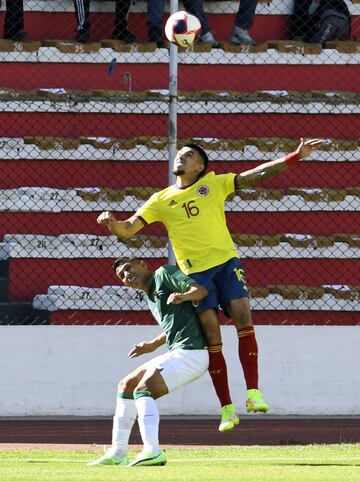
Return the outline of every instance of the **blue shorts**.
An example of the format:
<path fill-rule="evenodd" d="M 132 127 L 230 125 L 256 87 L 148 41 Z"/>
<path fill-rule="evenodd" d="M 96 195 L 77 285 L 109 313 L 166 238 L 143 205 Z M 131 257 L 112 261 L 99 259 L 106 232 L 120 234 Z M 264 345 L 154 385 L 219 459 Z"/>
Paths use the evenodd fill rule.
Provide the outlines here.
<path fill-rule="evenodd" d="M 209 269 L 205 271 L 188 275 L 198 283 L 206 287 L 208 291 L 208 296 L 201 301 L 195 309 L 198 314 L 211 308 L 219 310 L 219 306 L 226 314 L 226 308 L 232 300 L 246 297 L 250 297 L 247 289 L 244 271 L 241 261 L 237 258 L 233 258 L 222 264 Z"/>

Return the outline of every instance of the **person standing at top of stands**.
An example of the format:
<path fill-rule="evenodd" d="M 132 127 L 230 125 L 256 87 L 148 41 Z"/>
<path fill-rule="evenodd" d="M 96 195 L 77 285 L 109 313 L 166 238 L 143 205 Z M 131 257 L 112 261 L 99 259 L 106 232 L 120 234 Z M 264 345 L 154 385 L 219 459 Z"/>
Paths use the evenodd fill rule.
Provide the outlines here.
<path fill-rule="evenodd" d="M 239 5 L 238 11 L 236 15 L 234 25 L 232 31 L 230 35 L 230 42 L 237 44 L 251 45 L 256 43 L 253 38 L 249 35 L 248 30 L 252 26 L 258 1 L 259 0 L 240 0 Z"/>
<path fill-rule="evenodd" d="M 276 160 L 262 164 L 253 169 L 238 174 L 232 173 L 217 175 L 213 172 L 206 173 L 208 158 L 204 150 L 196 144 L 188 144 L 178 151 L 173 164 L 173 173 L 177 176 L 176 183 L 152 195 L 148 201 L 138 209 L 135 215 L 124 221 L 118 221 L 111 212 L 103 212 L 97 219 L 98 223 L 107 225 L 111 233 L 122 240 L 126 240 L 138 232 L 146 225 L 156 221 L 162 222 L 167 229 L 179 267 L 182 271 L 207 288 L 209 295 L 195 308 L 207 339 L 210 359 L 209 371 L 222 407 L 222 418 L 219 430 L 224 431 L 231 429 L 238 423 L 238 418 L 231 400 L 228 385 L 226 364 L 222 352 L 222 343 L 218 317 L 218 305 L 231 318 L 236 326 L 239 344 L 239 357 L 244 373 L 247 389 L 246 408 L 248 412 L 267 412 L 268 408 L 258 388 L 258 348 L 252 320 L 244 270 L 226 224 L 224 201 L 227 197 L 240 189 L 254 186 L 279 174 L 309 154 L 322 144 L 322 140 L 314 139 L 305 141 L 301 139 L 299 146 L 294 152 Z"/>
<path fill-rule="evenodd" d="M 113 40 L 121 40 L 130 43 L 137 42 L 137 38 L 128 29 L 127 19 L 131 3 L 131 0 L 115 0 L 116 5 L 115 10 L 115 21 L 114 30 L 112 36 Z M 75 11 L 77 22 L 77 28 L 76 41 L 84 43 L 88 42 L 90 39 L 90 27 L 89 18 L 90 0 L 74 0 Z"/>
<path fill-rule="evenodd" d="M 113 419 L 112 446 L 103 456 L 88 464 L 92 466 L 107 465 L 153 466 L 166 464 L 166 458 L 159 446 L 159 413 L 155 400 L 197 379 L 205 373 L 209 364 L 209 357 L 206 347 L 206 341 L 192 304 L 198 302 L 208 294 L 206 289 L 184 274 L 176 266 L 166 265 L 162 266 L 153 273 L 140 258 L 120 258 L 115 261 L 114 268 L 117 277 L 128 287 L 143 290 L 147 295 L 148 306 L 163 332 L 153 340 L 140 342 L 134 345 L 129 354 L 130 359 L 150 352 L 167 343 L 169 351 L 152 359 L 136 369 L 119 382 L 115 415 Z M 143 450 L 130 465 L 127 457 L 129 436 L 137 414 L 140 431 L 144 446 Z"/>
<path fill-rule="evenodd" d="M 17 41 L 25 40 L 27 36 L 27 32 L 22 31 L 24 27 L 24 19 L 23 4 L 23 0 L 6 0 L 6 10 L 4 24 L 4 31 L 3 36 L 5 39 L 9 39 Z"/>

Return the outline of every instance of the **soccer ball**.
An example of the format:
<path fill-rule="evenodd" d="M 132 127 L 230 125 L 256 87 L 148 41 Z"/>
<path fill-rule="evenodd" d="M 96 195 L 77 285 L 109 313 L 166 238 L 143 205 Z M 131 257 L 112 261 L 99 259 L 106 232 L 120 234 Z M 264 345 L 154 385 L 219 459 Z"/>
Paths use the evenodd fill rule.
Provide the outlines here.
<path fill-rule="evenodd" d="M 185 11 L 178 11 L 169 17 L 166 23 L 165 28 L 165 34 L 167 38 L 170 42 L 174 43 L 181 47 L 186 48 L 195 44 L 200 35 L 201 31 L 201 26 L 200 22 L 197 17 L 194 16 Z"/>

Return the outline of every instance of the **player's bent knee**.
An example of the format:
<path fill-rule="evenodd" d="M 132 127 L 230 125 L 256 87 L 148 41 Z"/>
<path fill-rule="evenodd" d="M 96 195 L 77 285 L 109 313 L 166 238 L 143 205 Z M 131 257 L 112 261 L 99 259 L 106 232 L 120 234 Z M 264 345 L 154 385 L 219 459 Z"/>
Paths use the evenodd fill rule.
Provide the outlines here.
<path fill-rule="evenodd" d="M 130 377 L 126 377 L 122 379 L 121 379 L 119 383 L 118 384 L 118 392 L 121 392 L 128 395 L 132 394 L 135 388 L 137 383 L 135 379 Z"/>
<path fill-rule="evenodd" d="M 137 385 L 133 393 L 140 391 L 144 392 L 148 392 L 154 399 L 156 399 L 168 393 L 168 389 L 162 376 L 160 370 L 156 370 L 154 373 L 149 376 L 142 379 Z"/>
<path fill-rule="evenodd" d="M 137 393 L 148 393 L 149 396 L 154 398 L 155 400 L 156 398 L 156 390 L 152 385 L 152 383 L 147 381 L 139 383 L 134 390 L 134 392 L 133 392 L 135 399 Z"/>
<path fill-rule="evenodd" d="M 118 392 L 120 392 L 127 393 L 129 390 L 129 386 L 126 380 L 127 379 L 122 379 L 118 384 Z"/>

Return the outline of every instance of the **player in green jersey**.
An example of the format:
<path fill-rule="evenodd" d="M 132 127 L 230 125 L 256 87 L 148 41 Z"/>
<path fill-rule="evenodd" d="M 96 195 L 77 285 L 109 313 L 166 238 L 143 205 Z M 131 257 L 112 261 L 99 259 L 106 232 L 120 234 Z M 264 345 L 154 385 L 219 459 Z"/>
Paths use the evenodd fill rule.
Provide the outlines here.
<path fill-rule="evenodd" d="M 112 445 L 105 455 L 88 464 L 92 466 L 103 465 L 152 466 L 166 464 L 166 458 L 159 446 L 159 413 L 155 400 L 195 380 L 207 371 L 209 363 L 206 341 L 192 304 L 197 303 L 207 295 L 207 289 L 197 283 L 174 266 L 168 265 L 162 266 L 154 272 L 149 271 L 143 261 L 134 257 L 115 260 L 114 267 L 117 276 L 126 286 L 143 290 L 147 295 L 148 306 L 163 332 L 153 340 L 141 342 L 133 346 L 129 354 L 130 359 L 151 352 L 167 342 L 169 349 L 167 353 L 156 357 L 142 365 L 120 381 L 118 388 L 116 409 L 113 421 Z M 141 435 L 144 446 L 143 452 L 129 465 L 127 456 L 129 436 L 137 415 Z"/>

